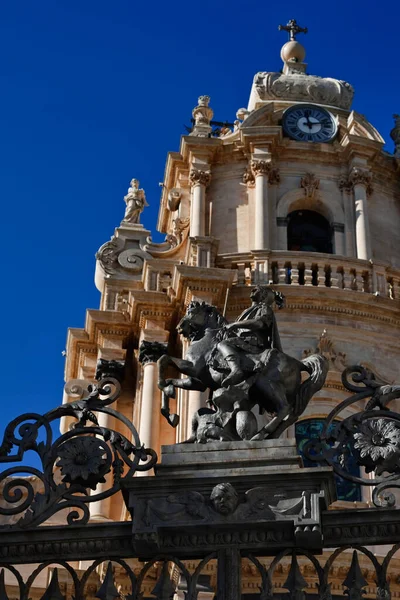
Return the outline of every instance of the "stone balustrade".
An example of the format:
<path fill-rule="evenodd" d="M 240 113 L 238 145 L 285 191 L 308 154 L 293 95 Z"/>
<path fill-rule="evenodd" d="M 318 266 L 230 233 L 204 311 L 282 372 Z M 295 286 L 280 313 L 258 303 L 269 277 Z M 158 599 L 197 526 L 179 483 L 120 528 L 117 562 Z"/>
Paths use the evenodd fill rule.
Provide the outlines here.
<path fill-rule="evenodd" d="M 314 286 L 374 294 L 394 300 L 400 300 L 400 270 L 381 262 L 374 262 L 330 254 L 282 251 L 274 251 L 254 254 L 233 255 L 217 256 L 215 262 L 217 267 L 237 270 L 237 285 L 251 285 L 262 284 Z M 173 261 L 170 261 L 168 272 L 165 268 L 156 268 L 155 263 L 145 270 L 144 287 L 147 291 L 166 291 L 172 283 Z"/>
<path fill-rule="evenodd" d="M 219 266 L 237 269 L 238 273 L 237 285 L 251 285 L 262 284 L 316 286 L 373 294 L 393 299 L 400 299 L 400 269 L 393 269 L 390 265 L 329 254 L 282 251 L 274 251 L 257 255 L 241 256 L 239 260 L 233 256 L 229 257 L 224 257 Z"/>

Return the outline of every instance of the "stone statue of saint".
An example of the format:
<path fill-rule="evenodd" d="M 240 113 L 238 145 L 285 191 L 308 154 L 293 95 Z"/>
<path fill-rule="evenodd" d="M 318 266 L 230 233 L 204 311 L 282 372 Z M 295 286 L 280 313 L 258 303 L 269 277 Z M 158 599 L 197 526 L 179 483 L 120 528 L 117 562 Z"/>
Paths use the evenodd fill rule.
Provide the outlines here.
<path fill-rule="evenodd" d="M 226 364 L 231 370 L 222 383 L 223 387 L 237 384 L 245 380 L 247 376 L 241 368 L 241 356 L 244 352 L 254 354 L 260 353 L 267 349 L 276 349 L 283 352 L 272 305 L 275 301 L 280 309 L 284 304 L 284 298 L 281 294 L 266 286 L 256 286 L 250 296 L 252 303 L 251 307 L 245 310 L 234 323 L 226 326 L 227 337 L 218 343 L 216 348 L 225 360 Z"/>
<path fill-rule="evenodd" d="M 143 189 L 139 189 L 139 181 L 136 179 L 132 179 L 128 191 L 127 195 L 123 198 L 126 203 L 126 208 L 124 216 L 123 221 L 134 224 L 138 224 L 140 221 L 140 215 L 148 204 L 145 197 L 145 193 Z"/>

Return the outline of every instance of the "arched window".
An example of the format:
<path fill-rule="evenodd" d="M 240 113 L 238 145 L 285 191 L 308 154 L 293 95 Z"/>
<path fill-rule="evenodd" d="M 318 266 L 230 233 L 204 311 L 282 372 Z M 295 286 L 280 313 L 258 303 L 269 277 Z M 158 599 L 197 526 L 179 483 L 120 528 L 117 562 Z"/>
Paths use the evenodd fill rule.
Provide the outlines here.
<path fill-rule="evenodd" d="M 313 467 L 322 466 L 304 456 L 303 450 L 308 441 L 318 438 L 323 429 L 324 419 L 308 419 L 296 423 L 295 430 L 296 442 L 298 451 L 303 460 L 304 467 Z M 361 492 L 360 485 L 344 479 L 335 475 L 335 479 L 337 491 L 338 500 L 353 501 L 361 501 Z M 350 457 L 349 461 L 351 475 L 360 476 L 360 469 L 355 460 Z M 336 424 L 334 420 L 333 425 Z"/>
<path fill-rule="evenodd" d="M 287 228 L 288 242 L 288 250 L 298 251 L 313 252 L 332 253 L 332 229 L 326 218 L 317 212 L 309 210 L 295 210 L 288 215 L 288 224 Z"/>

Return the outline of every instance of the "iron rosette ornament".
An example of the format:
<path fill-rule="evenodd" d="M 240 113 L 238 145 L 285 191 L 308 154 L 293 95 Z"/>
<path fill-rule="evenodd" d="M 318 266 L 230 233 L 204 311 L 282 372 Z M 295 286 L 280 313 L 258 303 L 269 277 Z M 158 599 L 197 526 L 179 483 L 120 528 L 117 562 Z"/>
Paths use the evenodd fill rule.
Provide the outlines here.
<path fill-rule="evenodd" d="M 65 510 L 67 524 L 87 524 L 90 515 L 89 504 L 114 495 L 121 489 L 121 484 L 134 476 L 135 472 L 151 469 L 158 459 L 155 451 L 142 447 L 136 429 L 126 417 L 111 407 L 118 397 L 121 390 L 120 381 L 106 374 L 103 378 L 81 389 L 77 386 L 72 386 L 71 393 L 82 397 L 51 410 L 45 414 L 27 413 L 16 418 L 6 427 L 0 450 L 0 463 L 14 463 L 11 467 L 4 470 L 0 475 L 0 488 L 2 492 L 0 503 L 0 515 L 7 518 L 7 527 L 20 528 L 30 528 L 38 526 L 60 511 Z M 53 427 L 61 418 L 67 418 L 68 432 L 53 440 Z M 113 428 L 99 424 L 98 414 L 109 415 Z M 36 457 L 29 462 L 34 466 L 22 464 L 29 450 Z M 117 428 L 127 433 L 121 434 Z"/>
<path fill-rule="evenodd" d="M 342 382 L 345 388 L 354 394 L 337 405 L 328 416 L 318 439 L 309 441 L 304 451 L 308 458 L 322 464 L 327 464 L 332 467 L 336 474 L 343 478 L 362 485 L 373 486 L 372 500 L 375 506 L 384 508 L 393 507 L 396 503 L 394 494 L 388 491 L 389 488 L 400 488 L 400 414 L 387 405 L 400 397 L 400 385 L 385 385 L 378 381 L 371 371 L 357 365 L 348 367 L 342 372 Z M 350 458 L 355 458 L 357 463 L 367 474 L 372 473 L 371 479 L 350 473 Z"/>

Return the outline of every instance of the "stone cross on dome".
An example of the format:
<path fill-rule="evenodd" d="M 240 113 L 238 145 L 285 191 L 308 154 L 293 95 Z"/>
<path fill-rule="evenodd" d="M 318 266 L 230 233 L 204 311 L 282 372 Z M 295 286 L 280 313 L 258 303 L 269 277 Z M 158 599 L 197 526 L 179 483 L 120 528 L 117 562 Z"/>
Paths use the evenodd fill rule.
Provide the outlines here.
<path fill-rule="evenodd" d="M 277 26 L 279 31 L 283 30 L 288 32 L 289 34 L 289 41 L 294 41 L 296 40 L 296 36 L 300 33 L 304 33 L 305 35 L 308 31 L 308 28 L 303 28 L 298 25 L 296 20 L 294 19 L 289 20 L 289 21 L 286 26 L 282 25 Z"/>

